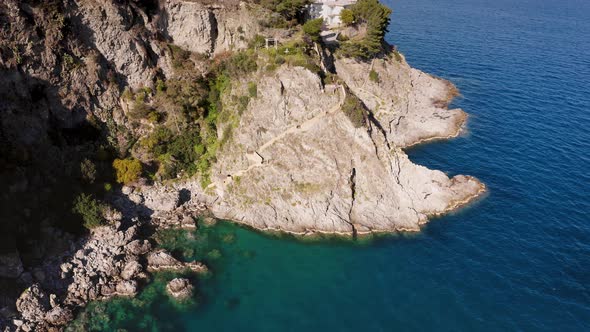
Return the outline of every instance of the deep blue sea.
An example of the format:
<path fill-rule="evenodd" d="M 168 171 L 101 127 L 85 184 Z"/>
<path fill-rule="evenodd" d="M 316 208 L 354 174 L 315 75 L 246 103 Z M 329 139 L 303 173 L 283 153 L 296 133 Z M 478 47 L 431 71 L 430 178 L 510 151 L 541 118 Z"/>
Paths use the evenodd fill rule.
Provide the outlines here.
<path fill-rule="evenodd" d="M 463 93 L 453 104 L 471 114 L 466 135 L 453 140 L 425 145 L 407 151 L 415 162 L 453 174 L 475 175 L 490 188 L 486 197 L 458 213 L 434 220 L 418 234 L 401 234 L 360 244 L 338 241 L 306 243 L 287 238 L 271 237 L 223 223 L 195 237 L 187 233 L 176 233 L 176 249 L 186 256 L 204 259 L 212 267 L 213 276 L 198 281 L 197 303 L 183 307 L 173 306 L 162 293 L 163 275 L 134 302 L 125 300 L 92 307 L 84 314 L 101 330 L 223 331 L 590 331 L 590 0 L 384 0 L 394 10 L 388 41 L 398 46 L 412 66 L 453 81 Z"/>

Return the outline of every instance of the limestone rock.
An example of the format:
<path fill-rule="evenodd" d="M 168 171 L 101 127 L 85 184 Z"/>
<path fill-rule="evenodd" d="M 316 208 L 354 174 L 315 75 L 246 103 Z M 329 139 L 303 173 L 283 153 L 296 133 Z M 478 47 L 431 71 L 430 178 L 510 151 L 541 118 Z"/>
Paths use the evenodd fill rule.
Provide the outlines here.
<path fill-rule="evenodd" d="M 182 262 L 173 257 L 173 256 L 164 249 L 160 249 L 150 253 L 147 257 L 148 265 L 148 271 L 155 271 L 168 270 L 175 271 L 190 270 L 194 272 L 207 272 L 207 267 L 203 264 L 199 262 Z"/>
<path fill-rule="evenodd" d="M 136 276 L 142 271 L 142 267 L 140 263 L 136 260 L 132 260 L 126 264 L 121 273 L 121 278 L 126 279 L 124 280 L 129 280 Z"/>
<path fill-rule="evenodd" d="M 335 63 L 338 74 L 348 86 L 364 103 L 372 112 L 386 134 L 387 141 L 391 144 L 403 148 L 429 140 L 453 137 L 459 134 L 460 130 L 466 119 L 466 113 L 459 109 L 448 110 L 447 106 L 458 93 L 457 89 L 448 81 L 435 77 L 410 67 L 401 56 L 399 59 L 376 59 L 369 63 L 359 62 L 352 59 L 338 59 Z M 376 72 L 378 78 L 377 82 L 370 79 L 368 73 L 372 71 Z"/>
<path fill-rule="evenodd" d="M 477 197 L 486 188 L 473 177 L 459 176 L 450 178 L 440 171 L 430 170 L 411 162 L 401 147 L 450 132 L 454 134 L 458 131 L 456 113 L 432 102 L 449 94 L 448 86 L 436 79 L 418 85 L 415 71 L 405 64 L 393 64 L 391 59 L 384 66 L 391 69 L 380 71 L 381 82 L 392 81 L 409 89 L 387 91 L 372 87 L 371 91 L 396 100 L 408 97 L 413 100 L 407 108 L 405 118 L 411 119 L 415 125 L 394 131 L 388 131 L 387 114 L 397 114 L 397 108 L 387 108 L 367 97 L 365 102 L 375 117 L 368 117 L 366 126 L 356 127 L 340 108 L 347 94 L 345 87 L 322 87 L 318 76 L 303 68 L 280 68 L 275 75 L 263 78 L 258 85 L 259 97 L 252 101 L 241 117 L 232 139 L 220 152 L 217 163 L 213 167 L 213 180 L 210 208 L 216 217 L 244 223 L 259 229 L 304 234 L 319 232 L 356 235 L 373 232 L 390 232 L 398 230 L 417 230 L 431 216 L 444 213 Z M 368 77 L 369 65 L 347 64 L 355 68 L 342 69 L 346 81 L 362 92 L 356 79 L 348 78 L 362 72 Z M 413 136 L 413 131 L 423 119 L 431 119 L 424 127 L 439 123 L 436 133 L 421 129 L 419 136 Z M 260 155 L 262 162 L 248 157 L 255 154 Z M 415 91 L 410 89 L 412 84 L 416 84 Z"/>
<path fill-rule="evenodd" d="M 249 40 L 261 30 L 257 15 L 244 3 L 237 4 L 230 4 L 231 9 L 223 5 L 204 4 L 203 2 L 192 2 L 174 0 L 165 2 L 163 9 L 164 13 L 158 19 L 157 27 L 161 31 L 177 45 L 192 52 L 204 54 L 216 54 L 233 49 L 239 49 L 247 47 Z"/>
<path fill-rule="evenodd" d="M 179 206 L 180 202 L 179 192 L 172 188 L 168 188 L 161 186 L 153 188 L 155 189 L 143 193 L 144 203 L 145 207 L 153 211 L 158 211 L 169 212 L 173 210 Z"/>
<path fill-rule="evenodd" d="M 17 301 L 16 306 L 18 311 L 24 319 L 34 322 L 42 322 L 44 319 L 46 314 L 50 309 L 49 297 L 46 294 L 41 288 L 39 284 L 34 284 L 23 292 Z"/>
<path fill-rule="evenodd" d="M 65 325 L 74 318 L 71 310 L 64 308 L 60 306 L 54 306 L 51 310 L 47 312 L 44 318 L 46 322 L 56 326 L 60 326 Z"/>
<path fill-rule="evenodd" d="M 124 296 L 135 296 L 137 292 L 137 282 L 132 280 L 125 280 L 118 283 L 117 283 L 115 287 L 117 295 Z"/>
<path fill-rule="evenodd" d="M 130 253 L 134 255 L 141 255 L 145 254 L 151 250 L 151 246 L 150 241 L 137 239 L 130 242 L 126 245 L 126 250 Z"/>
<path fill-rule="evenodd" d="M 184 278 L 175 278 L 168 283 L 166 287 L 167 293 L 175 299 L 180 301 L 185 300 L 191 297 L 193 293 L 193 287 L 189 280 Z"/>

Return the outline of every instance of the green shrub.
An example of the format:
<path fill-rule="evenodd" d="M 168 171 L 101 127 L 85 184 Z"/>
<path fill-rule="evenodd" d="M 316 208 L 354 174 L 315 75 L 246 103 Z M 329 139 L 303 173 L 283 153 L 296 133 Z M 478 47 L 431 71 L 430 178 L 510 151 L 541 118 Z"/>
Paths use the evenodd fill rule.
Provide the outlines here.
<path fill-rule="evenodd" d="M 74 201 L 74 203 L 72 211 L 77 214 L 81 217 L 84 223 L 83 225 L 88 229 L 92 229 L 99 226 L 104 225 L 107 223 L 103 215 L 104 206 L 90 194 L 83 194 L 78 195 Z"/>
<path fill-rule="evenodd" d="M 350 93 L 347 93 L 344 103 L 342 107 L 343 112 L 346 114 L 352 123 L 356 128 L 360 128 L 365 124 L 366 120 L 366 110 L 363 103 L 357 97 Z"/>
<path fill-rule="evenodd" d="M 323 22 L 323 18 L 319 18 L 317 19 L 308 20 L 303 26 L 303 29 L 304 33 L 310 37 L 313 41 L 318 42 L 320 39 L 320 34 L 322 30 Z"/>
<path fill-rule="evenodd" d="M 239 77 L 239 75 L 247 74 L 253 72 L 257 70 L 257 62 L 256 64 L 257 55 L 256 53 L 244 52 L 238 52 L 227 61 L 224 72 L 231 77 Z"/>
<path fill-rule="evenodd" d="M 396 60 L 396 61 L 401 62 L 403 61 L 402 55 L 397 51 L 394 51 L 393 54 Z"/>
<path fill-rule="evenodd" d="M 342 23 L 347 26 L 348 26 L 354 23 L 355 22 L 355 18 L 354 13 L 352 10 L 348 9 L 343 9 L 340 14 L 340 18 Z"/>
<path fill-rule="evenodd" d="M 166 85 L 164 81 L 160 79 L 158 79 L 156 83 L 156 91 L 158 94 L 167 92 L 166 91 Z"/>
<path fill-rule="evenodd" d="M 148 113 L 147 120 L 151 123 L 158 123 L 160 122 L 162 118 L 162 114 L 161 114 L 158 112 L 153 110 Z"/>
<path fill-rule="evenodd" d="M 372 82 L 379 83 L 380 79 L 379 80 L 379 75 L 376 71 L 372 69 L 369 73 L 369 78 Z"/>
<path fill-rule="evenodd" d="M 80 170 L 82 178 L 89 183 L 94 183 L 94 182 L 96 178 L 96 169 L 95 165 L 92 161 L 88 159 L 84 159 L 80 164 Z"/>
<path fill-rule="evenodd" d="M 257 88 L 257 84 L 254 82 L 249 82 L 248 85 L 248 94 L 250 98 L 256 98 L 257 96 L 258 91 Z"/>
<path fill-rule="evenodd" d="M 253 49 L 257 48 L 261 48 L 265 47 L 266 43 L 266 41 L 265 37 L 262 36 L 257 34 L 253 38 L 249 43 L 249 47 Z"/>
<path fill-rule="evenodd" d="M 279 66 L 285 63 L 286 61 L 284 57 L 282 56 L 276 56 L 275 61 L 274 61 L 276 65 L 280 65 Z"/>
<path fill-rule="evenodd" d="M 127 184 L 137 181 L 140 177 L 142 173 L 142 166 L 140 161 L 136 159 L 115 159 L 113 162 L 113 166 L 115 170 L 116 174 L 116 179 L 118 183 Z"/>
<path fill-rule="evenodd" d="M 266 8 L 278 13 L 282 15 L 285 19 L 292 20 L 296 19 L 301 16 L 306 6 L 312 2 L 311 0 L 261 0 L 260 3 Z"/>
<path fill-rule="evenodd" d="M 121 96 L 124 100 L 129 101 L 131 101 L 133 98 L 133 94 L 129 88 L 130 87 L 126 87 L 123 92 Z"/>
<path fill-rule="evenodd" d="M 185 68 L 185 67 L 189 61 L 191 54 L 192 53 L 186 50 L 185 50 L 178 46 L 170 44 L 169 47 L 170 50 L 172 55 L 172 67 L 175 69 L 181 69 Z"/>
<path fill-rule="evenodd" d="M 238 111 L 240 115 L 246 110 L 248 106 L 250 101 L 250 97 L 248 96 L 240 96 L 238 99 Z"/>

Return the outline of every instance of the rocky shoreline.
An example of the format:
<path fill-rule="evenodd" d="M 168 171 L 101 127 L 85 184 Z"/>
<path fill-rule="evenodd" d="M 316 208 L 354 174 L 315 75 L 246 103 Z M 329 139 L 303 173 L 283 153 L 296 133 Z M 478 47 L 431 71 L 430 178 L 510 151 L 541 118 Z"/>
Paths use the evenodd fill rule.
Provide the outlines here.
<path fill-rule="evenodd" d="M 207 265 L 197 261 L 185 262 L 178 259 L 164 249 L 154 247 L 154 242 L 149 236 L 146 228 L 170 228 L 169 224 L 154 221 L 159 219 L 142 217 L 145 212 L 142 206 L 133 209 L 119 205 L 124 214 L 117 211 L 111 213 L 108 226 L 95 228 L 88 237 L 71 244 L 71 249 L 42 266 L 44 278 L 33 282 L 20 296 L 16 302 L 16 312 L 11 320 L 5 323 L 4 331 L 59 331 L 74 318 L 76 313 L 91 301 L 101 301 L 116 297 L 134 297 L 143 285 L 149 282 L 151 273 L 162 271 L 198 273 L 208 273 Z M 160 196 L 163 200 L 151 207 L 160 208 L 155 215 L 165 214 L 175 227 L 174 220 L 192 220 L 192 229 L 196 228 L 195 218 L 203 212 L 194 209 L 186 210 L 185 204 L 179 204 L 179 193 L 173 198 L 170 191 L 166 191 L 166 196 Z M 193 285 L 188 284 L 171 296 L 180 300 L 186 299 L 186 293 L 192 292 Z M 131 195 L 130 187 L 125 190 Z M 116 198 L 113 204 L 117 205 Z"/>

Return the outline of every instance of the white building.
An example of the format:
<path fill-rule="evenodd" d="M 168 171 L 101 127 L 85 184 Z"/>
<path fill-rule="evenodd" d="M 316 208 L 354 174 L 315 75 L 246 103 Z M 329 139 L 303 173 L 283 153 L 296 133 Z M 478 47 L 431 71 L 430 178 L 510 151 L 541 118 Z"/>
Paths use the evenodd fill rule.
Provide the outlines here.
<path fill-rule="evenodd" d="M 356 3 L 358 0 L 315 0 L 309 7 L 309 15 L 311 19 L 323 18 L 324 22 L 327 27 L 336 27 L 341 24 L 340 15 L 342 10 Z"/>

